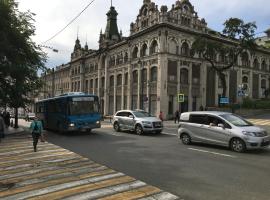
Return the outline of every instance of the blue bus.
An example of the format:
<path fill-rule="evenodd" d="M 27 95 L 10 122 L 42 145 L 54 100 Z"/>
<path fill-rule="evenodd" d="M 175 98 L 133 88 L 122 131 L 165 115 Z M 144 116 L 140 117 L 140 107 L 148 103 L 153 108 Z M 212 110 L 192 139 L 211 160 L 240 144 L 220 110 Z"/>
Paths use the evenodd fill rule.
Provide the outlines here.
<path fill-rule="evenodd" d="M 91 132 L 92 129 L 101 127 L 101 117 L 99 104 L 99 100 L 98 96 L 82 93 L 68 93 L 57 97 L 46 99 L 36 102 L 35 107 L 36 115 L 42 122 L 45 129 L 62 132 L 85 131 Z"/>

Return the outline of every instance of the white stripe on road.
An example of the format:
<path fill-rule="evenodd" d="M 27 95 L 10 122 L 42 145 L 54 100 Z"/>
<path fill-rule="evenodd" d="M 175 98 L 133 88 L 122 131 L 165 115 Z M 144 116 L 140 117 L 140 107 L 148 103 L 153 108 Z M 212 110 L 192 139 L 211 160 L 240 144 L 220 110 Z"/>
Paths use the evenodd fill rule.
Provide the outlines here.
<path fill-rule="evenodd" d="M 65 183 L 47 187 L 42 189 L 38 189 L 36 190 L 19 193 L 15 195 L 9 196 L 2 198 L 2 200 L 10 200 L 12 199 L 21 200 L 40 195 L 43 195 L 49 193 L 54 192 L 65 189 L 74 187 L 79 186 L 84 184 L 93 183 L 100 181 L 106 180 L 117 177 L 124 176 L 124 174 L 120 173 L 114 173 L 116 174 L 111 174 L 102 176 L 94 177 L 89 178 L 78 181 L 68 182 L 70 183 Z"/>
<path fill-rule="evenodd" d="M 236 158 L 236 156 L 228 155 L 230 154 L 225 154 L 214 152 L 204 150 L 192 148 L 188 148 L 189 150 L 201 152 L 206 153 L 215 154 L 213 155 L 218 155 L 226 157 Z"/>
<path fill-rule="evenodd" d="M 147 197 L 138 199 L 141 200 L 177 200 L 178 198 L 178 197 L 174 195 L 167 192 L 164 192 L 157 194 Z M 183 200 L 185 199 L 180 199 Z"/>
<path fill-rule="evenodd" d="M 146 183 L 139 181 L 134 181 L 134 182 L 122 184 L 101 189 L 93 191 L 80 194 L 66 198 L 64 199 L 67 200 L 75 200 L 73 199 L 80 200 L 97 199 L 102 197 L 107 196 L 126 191 L 135 189 L 146 185 Z"/>

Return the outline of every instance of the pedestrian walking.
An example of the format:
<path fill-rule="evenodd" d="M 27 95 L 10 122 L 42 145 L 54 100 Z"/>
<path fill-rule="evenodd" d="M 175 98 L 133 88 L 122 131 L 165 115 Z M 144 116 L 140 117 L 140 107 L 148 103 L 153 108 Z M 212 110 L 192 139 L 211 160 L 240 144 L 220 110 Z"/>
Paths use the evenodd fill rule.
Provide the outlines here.
<path fill-rule="evenodd" d="M 7 129 L 10 125 L 10 113 L 8 112 L 6 112 L 4 120 L 6 125 L 6 127 Z"/>
<path fill-rule="evenodd" d="M 199 107 L 200 111 L 203 111 L 204 109 L 203 105 L 202 105 Z"/>
<path fill-rule="evenodd" d="M 37 117 L 35 117 L 33 122 L 30 125 L 30 129 L 32 134 L 33 142 L 34 151 L 36 152 L 37 151 L 37 147 L 38 141 L 41 136 L 43 128 L 41 120 L 40 122 Z"/>
<path fill-rule="evenodd" d="M 5 124 L 3 119 L 1 115 L 0 118 L 0 142 L 2 137 L 3 139 L 5 136 Z"/>
<path fill-rule="evenodd" d="M 164 121 L 163 114 L 162 110 L 161 112 L 160 110 L 159 119 L 162 121 Z"/>
<path fill-rule="evenodd" d="M 175 118 L 175 122 L 176 124 L 176 120 L 179 124 L 180 118 L 180 114 L 178 110 L 177 109 L 175 113 L 175 117 L 174 120 Z"/>

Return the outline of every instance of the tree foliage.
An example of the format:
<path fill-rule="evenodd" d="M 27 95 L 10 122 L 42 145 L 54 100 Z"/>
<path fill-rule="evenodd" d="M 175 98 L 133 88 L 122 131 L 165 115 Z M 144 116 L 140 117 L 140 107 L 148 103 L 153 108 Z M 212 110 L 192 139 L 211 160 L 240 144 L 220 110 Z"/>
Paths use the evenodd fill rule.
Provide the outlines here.
<path fill-rule="evenodd" d="M 255 23 L 246 23 L 242 20 L 237 18 L 231 18 L 225 21 L 224 26 L 223 35 L 219 33 L 212 34 L 208 35 L 202 35 L 196 39 L 192 46 L 192 50 L 211 65 L 212 69 L 216 71 L 219 78 L 221 82 L 223 89 L 223 96 L 226 96 L 226 91 L 227 91 L 225 71 L 231 68 L 237 64 L 238 57 L 246 50 L 252 50 L 256 47 L 254 35 L 257 27 L 256 27 Z M 219 59 L 216 58 L 219 57 Z"/>
<path fill-rule="evenodd" d="M 24 107 L 32 100 L 28 96 L 41 87 L 41 83 L 38 74 L 38 70 L 45 70 L 44 64 L 46 57 L 39 47 L 33 42 L 32 38 L 35 32 L 35 28 L 33 24 L 34 20 L 33 18 L 34 14 L 29 11 L 25 12 L 20 12 L 18 9 L 18 3 L 13 0 L 0 0 L 0 52 L 0 98 L 2 104 L 15 108 Z"/>

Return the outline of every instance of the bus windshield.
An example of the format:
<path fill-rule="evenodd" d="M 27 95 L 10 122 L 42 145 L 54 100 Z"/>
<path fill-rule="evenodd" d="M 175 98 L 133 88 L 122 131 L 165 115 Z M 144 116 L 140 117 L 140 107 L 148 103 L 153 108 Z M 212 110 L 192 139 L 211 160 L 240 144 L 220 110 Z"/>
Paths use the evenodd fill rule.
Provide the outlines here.
<path fill-rule="evenodd" d="M 72 115 L 81 115 L 93 113 L 98 113 L 99 111 L 99 104 L 97 100 L 93 97 L 74 97 L 73 96 L 72 101 L 69 102 L 69 114 Z"/>

